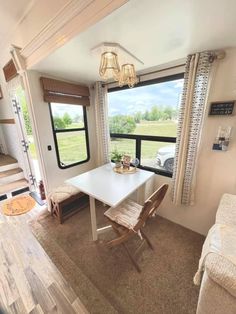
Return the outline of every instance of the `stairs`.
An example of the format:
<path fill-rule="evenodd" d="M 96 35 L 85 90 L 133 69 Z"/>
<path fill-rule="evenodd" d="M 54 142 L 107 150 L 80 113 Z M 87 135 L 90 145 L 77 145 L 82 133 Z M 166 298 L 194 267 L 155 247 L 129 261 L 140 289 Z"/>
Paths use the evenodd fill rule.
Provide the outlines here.
<path fill-rule="evenodd" d="M 9 193 L 18 194 L 17 191 L 23 189 L 28 188 L 28 181 L 24 178 L 24 174 L 22 169 L 20 168 L 19 167 L 17 160 L 12 157 L 8 155 L 4 155 L 0 154 L 0 196 L 4 196 Z M 7 197 L 3 197 L 3 199 L 5 198 Z"/>

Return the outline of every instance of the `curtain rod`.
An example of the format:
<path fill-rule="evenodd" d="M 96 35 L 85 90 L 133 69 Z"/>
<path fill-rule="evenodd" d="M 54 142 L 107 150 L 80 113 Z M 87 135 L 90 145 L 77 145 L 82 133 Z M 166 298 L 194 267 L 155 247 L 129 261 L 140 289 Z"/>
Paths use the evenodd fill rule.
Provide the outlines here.
<path fill-rule="evenodd" d="M 181 67 L 185 66 L 185 63 L 179 65 L 168 67 L 169 68 L 165 68 L 158 70 L 152 71 L 150 72 L 137 75 L 139 78 L 143 76 L 149 75 L 165 71 Z"/>

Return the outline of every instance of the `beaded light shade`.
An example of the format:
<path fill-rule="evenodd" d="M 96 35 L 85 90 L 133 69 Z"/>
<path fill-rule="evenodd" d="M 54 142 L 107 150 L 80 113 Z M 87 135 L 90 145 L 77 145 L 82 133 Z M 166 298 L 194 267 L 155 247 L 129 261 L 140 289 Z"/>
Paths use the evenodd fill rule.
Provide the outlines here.
<path fill-rule="evenodd" d="M 113 52 L 105 52 L 101 54 L 101 59 L 99 71 L 100 76 L 104 79 L 112 78 L 116 81 L 118 81 L 119 80 L 120 66 L 119 66 L 117 54 Z"/>
<path fill-rule="evenodd" d="M 119 80 L 119 86 L 122 87 L 122 86 L 127 84 L 130 88 L 133 87 L 134 87 L 134 85 L 138 83 L 138 79 L 136 75 L 135 68 L 133 64 L 123 64 L 121 70 Z"/>

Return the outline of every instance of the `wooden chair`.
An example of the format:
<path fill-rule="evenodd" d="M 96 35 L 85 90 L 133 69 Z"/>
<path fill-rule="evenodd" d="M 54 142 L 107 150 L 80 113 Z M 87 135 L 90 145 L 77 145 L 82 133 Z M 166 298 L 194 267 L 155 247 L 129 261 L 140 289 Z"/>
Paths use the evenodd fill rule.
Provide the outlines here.
<path fill-rule="evenodd" d="M 143 206 L 140 205 L 130 200 L 125 201 L 120 205 L 114 208 L 109 208 L 104 214 L 108 219 L 111 224 L 113 229 L 118 236 L 118 237 L 106 243 L 107 247 L 113 247 L 121 244 L 125 250 L 134 266 L 138 272 L 142 272 L 134 257 L 131 253 L 127 247 L 125 243 L 129 238 L 138 234 L 140 238 L 145 240 L 141 244 L 135 252 L 134 255 L 136 254 L 143 244 L 143 243 L 147 242 L 148 246 L 154 251 L 154 248 L 150 241 L 144 232 L 142 228 L 143 228 L 147 219 L 154 214 L 164 198 L 168 188 L 168 184 L 163 184 L 160 188 L 153 193 L 145 202 Z"/>

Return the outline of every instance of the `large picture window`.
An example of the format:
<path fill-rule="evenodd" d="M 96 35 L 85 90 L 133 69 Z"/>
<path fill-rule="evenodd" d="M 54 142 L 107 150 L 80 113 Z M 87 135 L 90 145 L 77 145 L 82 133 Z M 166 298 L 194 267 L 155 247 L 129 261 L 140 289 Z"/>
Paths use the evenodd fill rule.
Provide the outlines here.
<path fill-rule="evenodd" d="M 183 84 L 183 73 L 170 76 L 146 82 L 139 83 L 135 88 L 117 88 L 109 89 L 108 97 L 109 109 L 109 121 L 111 140 L 111 151 L 118 150 L 119 152 L 128 154 L 140 160 L 140 168 L 148 170 L 171 177 L 172 176 L 174 159 L 177 128 L 177 121 L 179 104 L 181 99 Z"/>
<path fill-rule="evenodd" d="M 86 107 L 78 105 L 65 104 L 59 103 L 50 103 L 50 112 L 52 125 L 55 144 L 58 163 L 58 166 L 63 169 L 77 165 L 88 161 L 90 156 L 89 155 L 89 150 L 88 133 L 87 126 Z"/>

